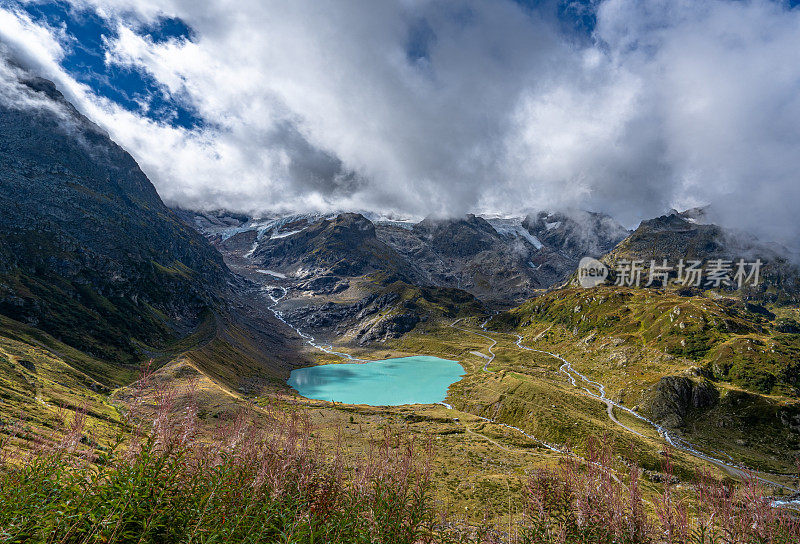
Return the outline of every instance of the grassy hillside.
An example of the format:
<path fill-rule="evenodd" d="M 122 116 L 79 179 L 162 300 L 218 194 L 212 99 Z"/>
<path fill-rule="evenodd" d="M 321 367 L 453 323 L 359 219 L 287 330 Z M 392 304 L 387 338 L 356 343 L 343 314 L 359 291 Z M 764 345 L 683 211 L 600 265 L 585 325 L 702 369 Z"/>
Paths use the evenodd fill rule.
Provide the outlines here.
<path fill-rule="evenodd" d="M 0 339 L 0 434 L 8 447 L 28 448 L 32 445 L 60 440 L 65 423 L 72 420 L 78 411 L 84 414 L 87 434 L 81 437 L 85 442 L 100 447 L 106 444 L 125 427 L 116 407 L 109 402 L 108 395 L 114 386 L 132 381 L 136 375 L 135 370 L 110 364 L 90 357 L 33 328 L 0 317 L 1 332 Z"/>
<path fill-rule="evenodd" d="M 230 321 L 210 312 L 193 332 L 157 351 L 143 345 L 141 349 L 152 356 L 151 362 L 128 363 L 115 359 L 98 358 L 76 349 L 40 330 L 0 315 L 0 434 L 13 435 L 15 445 L 25 448 L 58 439 L 58 425 L 80 411 L 86 414 L 86 427 L 93 433 L 83 438 L 99 445 L 105 445 L 127 425 L 119 413 L 126 410 L 125 393 L 139 377 L 144 367 L 158 371 L 159 376 L 170 376 L 176 386 L 195 381 L 206 385 L 210 407 L 204 408 L 208 413 L 231 413 L 246 403 L 241 393 L 264 393 L 285 388 L 285 378 L 295 358 L 280 358 L 283 348 L 265 333 L 260 334 L 241 321 Z"/>
<path fill-rule="evenodd" d="M 800 449 L 800 405 L 797 396 L 799 334 L 783 332 L 782 320 L 763 307 L 727 298 L 681 295 L 675 292 L 605 287 L 588 290 L 567 288 L 544 295 L 492 319 L 490 329 L 522 334 L 525 344 L 563 355 L 579 371 L 604 384 L 612 398 L 680 431 L 694 443 L 703 444 L 707 451 L 720 450 L 751 466 L 776 471 L 791 471 Z"/>

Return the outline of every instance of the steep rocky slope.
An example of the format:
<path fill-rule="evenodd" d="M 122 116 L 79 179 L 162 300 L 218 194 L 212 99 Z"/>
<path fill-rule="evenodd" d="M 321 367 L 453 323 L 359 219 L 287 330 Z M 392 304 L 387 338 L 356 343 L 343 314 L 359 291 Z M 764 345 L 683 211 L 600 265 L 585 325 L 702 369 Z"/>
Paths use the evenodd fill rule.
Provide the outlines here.
<path fill-rule="evenodd" d="M 503 236 L 484 218 L 470 214 L 463 218 L 449 219 L 428 218 L 410 227 L 391 225 L 381 225 L 377 227 L 378 237 L 392 247 L 420 270 L 427 284 L 466 290 L 481 299 L 490 303 L 509 304 L 532 296 L 536 290 L 548 286 L 552 278 L 544 277 L 538 273 L 532 260 L 538 251 L 531 241 L 522 237 L 513 238 Z"/>
<path fill-rule="evenodd" d="M 539 214 L 539 218 L 560 218 L 559 228 L 553 229 L 553 222 L 547 223 L 542 230 L 533 218 L 482 217 L 470 214 L 459 218 L 427 218 L 420 222 L 390 220 L 370 214 L 299 214 L 253 218 L 227 212 L 196 212 L 177 210 L 181 217 L 204 233 L 208 239 L 227 256 L 256 261 L 265 269 L 296 277 L 352 277 L 368 272 L 381 271 L 421 286 L 460 289 L 467 291 L 489 304 L 508 307 L 567 279 L 584 254 L 600 255 L 628 234 L 624 228 L 607 216 L 585 212 L 571 212 L 567 214 Z M 539 240 L 533 231 L 544 233 L 545 242 Z"/>
<path fill-rule="evenodd" d="M 131 357 L 136 351 L 135 342 L 158 346 L 194 327 L 213 303 L 213 293 L 224 285 L 229 275 L 218 253 L 163 205 L 154 188 L 132 158 L 96 126 L 78 113 L 49 82 L 20 72 L 15 88 L 27 103 L 0 102 L 0 251 L 3 257 L 0 269 L 0 312 L 58 336 L 74 346 L 107 357 Z"/>
<path fill-rule="evenodd" d="M 290 235 L 269 238 L 261 242 L 252 254 L 252 258 L 267 268 L 300 278 L 343 277 L 354 277 L 376 272 L 382 272 L 410 282 L 421 279 L 419 273 L 411 263 L 404 259 L 392 248 L 377 238 L 374 224 L 360 214 L 345 213 L 330 219 L 322 219 Z"/>
<path fill-rule="evenodd" d="M 484 312 L 483 306 L 473 295 L 463 290 L 432 285 L 419 265 L 397 251 L 379 235 L 379 229 L 388 224 L 379 220 L 377 225 L 362 214 L 352 213 L 324 215 L 300 214 L 251 218 L 225 212 L 192 212 L 178 209 L 179 215 L 205 235 L 222 253 L 231 269 L 279 299 L 274 308 L 292 325 L 320 340 L 361 346 L 396 338 L 435 318 L 450 317 Z"/>
<path fill-rule="evenodd" d="M 7 69 L 15 77 L 0 84 L 0 270 L 0 314 L 7 316 L 0 333 L 12 335 L 16 323 L 28 325 L 87 355 L 73 358 L 78 369 L 111 388 L 131 380 L 142 360 L 154 357 L 159 363 L 186 352 L 203 361 L 202 368 L 231 387 L 276 376 L 296 357 L 290 330 L 248 299 L 249 284 L 231 274 L 218 251 L 166 206 L 133 158 L 72 106 L 52 84 L 8 62 Z"/>
<path fill-rule="evenodd" d="M 389 225 L 377 227 L 378 236 L 419 267 L 431 284 L 463 289 L 488 302 L 506 306 L 520 302 L 535 295 L 537 291 L 549 288 L 564 281 L 574 269 L 582 256 L 588 254 L 601 254 L 612 247 L 628 233 L 624 228 L 607 216 L 580 211 L 570 215 L 541 212 L 536 222 L 530 217 L 521 220 L 516 218 L 485 218 L 469 214 L 465 218 L 447 219 L 428 218 L 410 228 Z"/>

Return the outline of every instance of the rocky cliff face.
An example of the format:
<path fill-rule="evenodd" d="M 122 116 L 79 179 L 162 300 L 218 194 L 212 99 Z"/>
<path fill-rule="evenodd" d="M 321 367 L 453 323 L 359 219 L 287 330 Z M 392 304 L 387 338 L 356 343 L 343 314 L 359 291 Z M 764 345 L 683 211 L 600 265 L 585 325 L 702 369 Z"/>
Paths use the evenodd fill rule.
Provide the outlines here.
<path fill-rule="evenodd" d="M 133 159 L 94 124 L 77 112 L 49 82 L 12 67 L 16 80 L 4 82 L 0 102 L 0 313 L 40 328 L 78 348 L 102 357 L 127 359 L 135 355 L 138 345 L 158 346 L 188 332 L 213 304 L 214 293 L 224 286 L 229 274 L 219 254 L 198 234 L 162 203 L 155 189 Z"/>
<path fill-rule="evenodd" d="M 698 223 L 691 218 L 678 213 L 672 213 L 667 215 L 643 221 L 629 237 L 623 241 L 614 253 L 616 254 L 646 259 L 703 259 L 723 257 L 729 254 L 727 246 L 730 245 L 722 228 L 712 224 Z"/>
<path fill-rule="evenodd" d="M 469 214 L 463 218 L 449 219 L 427 218 L 411 228 L 393 225 L 377 225 L 378 237 L 389 245 L 420 270 L 426 284 L 466 290 L 484 301 L 499 304 L 511 304 L 533 296 L 535 290 L 545 288 L 552 284 L 557 277 L 542 270 L 539 252 L 536 241 L 518 233 L 501 233 L 484 218 Z"/>

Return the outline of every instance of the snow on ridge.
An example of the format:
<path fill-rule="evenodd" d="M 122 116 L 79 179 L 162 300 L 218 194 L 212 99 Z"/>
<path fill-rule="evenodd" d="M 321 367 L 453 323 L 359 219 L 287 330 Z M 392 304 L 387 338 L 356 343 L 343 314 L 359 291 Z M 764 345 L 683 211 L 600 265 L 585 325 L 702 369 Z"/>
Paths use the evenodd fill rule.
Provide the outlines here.
<path fill-rule="evenodd" d="M 382 214 L 374 212 L 358 212 L 374 224 L 379 225 L 395 226 L 410 230 L 414 225 L 420 221 L 420 219 L 412 217 L 399 217 L 393 214 Z"/>
<path fill-rule="evenodd" d="M 547 231 L 551 230 L 556 229 L 560 227 L 562 223 L 561 221 L 555 221 L 553 222 L 547 222 L 545 223 Z"/>
<path fill-rule="evenodd" d="M 543 244 L 539 241 L 537 237 L 534 236 L 523 227 L 520 226 L 517 233 L 529 241 L 537 250 L 542 248 Z"/>
<path fill-rule="evenodd" d="M 280 233 L 275 233 L 271 234 L 270 239 L 276 239 L 285 238 L 303 231 L 305 228 L 301 229 Z M 275 232 L 274 230 L 271 232 Z"/>
<path fill-rule="evenodd" d="M 264 219 L 254 219 L 249 221 L 240 228 L 242 232 L 249 231 L 257 231 L 256 242 L 260 241 L 264 239 L 277 239 L 287 237 L 302 231 L 311 224 L 319 220 L 329 218 L 329 215 L 309 213 L 305 214 L 292 214 L 276 218 Z M 288 232 L 280 232 L 281 227 L 288 224 L 302 221 L 306 221 L 306 226 L 300 229 L 296 229 Z M 255 248 L 248 253 L 248 256 L 254 252 Z"/>

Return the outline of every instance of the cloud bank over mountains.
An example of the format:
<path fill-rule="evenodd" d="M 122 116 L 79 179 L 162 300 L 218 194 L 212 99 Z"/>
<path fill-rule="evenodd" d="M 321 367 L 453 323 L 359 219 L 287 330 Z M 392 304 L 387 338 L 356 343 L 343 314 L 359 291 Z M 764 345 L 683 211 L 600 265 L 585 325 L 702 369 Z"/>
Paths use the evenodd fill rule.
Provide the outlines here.
<path fill-rule="evenodd" d="M 192 124 L 152 115 L 147 95 L 133 108 L 100 91 L 64 67 L 64 60 L 85 38 L 71 34 L 69 25 L 33 17 L 29 2 L 0 2 L 0 38 L 7 56 L 53 80 L 73 103 L 134 155 L 168 203 L 190 207 L 225 208 L 244 211 L 365 209 L 419 215 L 574 207 L 610 213 L 629 225 L 672 208 L 712 203 L 721 222 L 787 242 L 800 239 L 794 208 L 800 199 L 800 10 L 778 1 L 616 0 L 560 3 L 594 18 L 591 34 L 566 33 L 551 2 L 398 0 L 377 2 L 335 1 L 71 0 L 70 18 L 94 17 L 107 28 L 101 41 L 106 68 L 145 75 L 168 100 L 197 118 Z M 146 30 L 163 21 L 180 21 L 190 32 L 164 38 Z"/>

